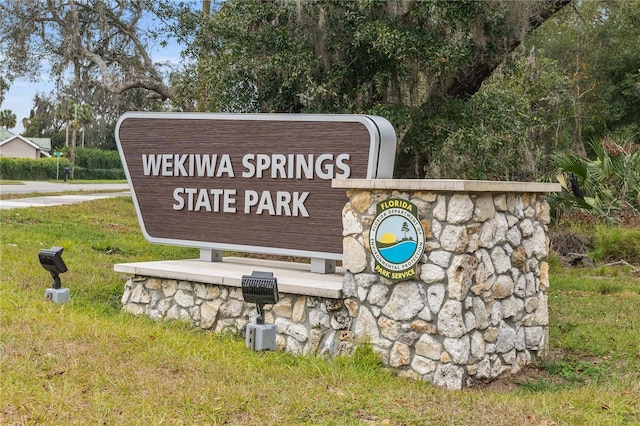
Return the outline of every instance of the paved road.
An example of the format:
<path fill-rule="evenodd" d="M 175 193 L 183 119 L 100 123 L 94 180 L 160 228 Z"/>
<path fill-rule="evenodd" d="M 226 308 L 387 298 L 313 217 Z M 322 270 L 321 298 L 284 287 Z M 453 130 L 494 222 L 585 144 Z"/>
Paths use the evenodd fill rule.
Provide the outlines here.
<path fill-rule="evenodd" d="M 82 194 L 50 196 L 44 196 L 5 200 L 0 200 L 0 209 L 6 209 L 21 208 L 39 206 L 52 206 L 70 204 L 97 199 L 122 196 L 130 196 L 128 184 L 80 184 L 41 182 L 36 182 L 26 181 L 22 184 L 16 185 L 0 185 L 0 194 L 17 194 L 82 191 L 91 192 L 90 194 Z M 119 191 L 117 192 L 101 192 L 102 191 Z"/>
<path fill-rule="evenodd" d="M 93 192 L 119 190 L 124 191 L 128 191 L 129 187 L 127 183 L 117 184 L 87 184 L 63 183 L 62 181 L 55 183 L 51 182 L 29 181 L 23 181 L 22 184 L 11 185 L 9 184 L 4 184 L 0 185 L 0 193 L 5 194 L 20 194 L 38 192 L 38 193 L 53 192 L 78 191 L 89 191 Z"/>

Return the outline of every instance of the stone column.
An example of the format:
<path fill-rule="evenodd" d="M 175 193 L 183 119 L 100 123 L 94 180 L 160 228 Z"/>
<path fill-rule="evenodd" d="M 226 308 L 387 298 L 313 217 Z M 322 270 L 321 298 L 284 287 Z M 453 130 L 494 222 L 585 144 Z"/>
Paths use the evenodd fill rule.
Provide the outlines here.
<path fill-rule="evenodd" d="M 411 181 L 411 189 L 404 189 L 401 181 L 388 181 L 390 188 L 370 189 L 366 182 L 353 185 L 347 193 L 349 200 L 343 211 L 344 258 L 343 265 L 348 271 L 343 284 L 344 303 L 353 319 L 352 329 L 356 343 L 370 343 L 386 365 L 397 369 L 402 376 L 431 381 L 440 386 L 453 389 L 492 379 L 506 373 L 515 373 L 545 352 L 548 342 L 548 316 L 546 291 L 549 281 L 547 225 L 550 221 L 549 208 L 543 193 L 556 189 L 548 184 L 528 184 L 532 189 L 527 193 L 525 184 L 505 186 L 506 182 L 478 190 L 453 190 L 434 183 L 452 181 L 420 181 L 426 189 L 416 188 L 415 181 Z M 395 283 L 374 273 L 368 233 L 376 212 L 376 204 L 390 198 L 406 199 L 417 205 L 421 222 L 425 230 L 425 253 L 418 267 L 418 279 Z M 342 181 L 345 188 L 350 181 Z"/>

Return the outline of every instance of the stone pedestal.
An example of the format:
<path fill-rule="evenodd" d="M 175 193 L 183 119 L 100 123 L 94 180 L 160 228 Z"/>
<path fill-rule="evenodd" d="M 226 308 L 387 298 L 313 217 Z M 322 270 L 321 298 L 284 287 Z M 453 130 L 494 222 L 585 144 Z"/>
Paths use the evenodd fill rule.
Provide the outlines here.
<path fill-rule="evenodd" d="M 548 343 L 548 315 L 546 290 L 549 284 L 547 223 L 551 220 L 544 192 L 557 191 L 556 184 L 467 181 L 380 181 L 334 181 L 334 186 L 348 189 L 349 202 L 343 210 L 344 250 L 343 264 L 347 272 L 343 286 L 343 297 L 354 318 L 352 328 L 356 342 L 370 342 L 386 364 L 398 370 L 402 376 L 426 380 L 447 388 L 458 389 L 476 382 L 493 379 L 505 373 L 515 373 L 545 351 Z M 426 249 L 418 268 L 418 279 L 394 282 L 375 274 L 369 241 L 369 229 L 374 218 L 377 204 L 390 198 L 406 199 L 418 206 L 420 219 L 426 234 Z"/>

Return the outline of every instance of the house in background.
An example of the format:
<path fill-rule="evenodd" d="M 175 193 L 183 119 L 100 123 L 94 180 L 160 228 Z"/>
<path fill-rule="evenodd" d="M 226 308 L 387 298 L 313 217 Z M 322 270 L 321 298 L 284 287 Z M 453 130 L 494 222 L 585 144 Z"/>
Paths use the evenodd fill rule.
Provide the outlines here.
<path fill-rule="evenodd" d="M 25 158 L 36 159 L 44 157 L 50 157 L 49 151 L 51 150 L 51 142 L 50 138 L 37 138 L 25 137 L 20 135 L 16 135 L 9 131 L 0 127 L 0 157 L 19 158 Z"/>

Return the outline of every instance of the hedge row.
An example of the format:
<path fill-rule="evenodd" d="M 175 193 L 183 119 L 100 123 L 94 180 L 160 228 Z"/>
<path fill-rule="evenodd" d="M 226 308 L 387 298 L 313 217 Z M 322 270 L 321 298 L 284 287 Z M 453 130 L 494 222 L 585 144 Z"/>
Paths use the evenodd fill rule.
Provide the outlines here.
<path fill-rule="evenodd" d="M 96 169 L 92 168 L 76 167 L 74 171 L 74 179 L 97 180 L 122 180 L 126 178 L 123 168 L 117 169 Z"/>
<path fill-rule="evenodd" d="M 64 178 L 64 167 L 71 167 L 69 160 L 63 157 L 59 159 L 53 158 L 30 159 L 22 158 L 8 158 L 0 157 L 0 179 L 11 180 L 47 180 Z M 74 179 L 101 180 L 109 180 L 124 179 L 125 175 L 122 167 L 118 168 L 89 168 L 76 166 L 74 173 Z"/>
<path fill-rule="evenodd" d="M 122 164 L 118 151 L 110 150 L 103 150 L 92 148 L 77 148 L 76 153 L 76 166 L 75 173 L 77 173 L 80 167 L 88 169 L 100 169 L 104 170 L 111 169 L 122 169 Z M 67 151 L 66 147 L 64 151 Z"/>
<path fill-rule="evenodd" d="M 0 157 L 0 179 L 13 180 L 47 180 L 56 178 L 57 163 L 57 159 L 53 158 L 32 159 L 20 158 L 8 158 Z M 64 167 L 70 167 L 70 162 L 66 158 L 61 158 L 59 165 L 59 177 L 62 179 Z"/>

